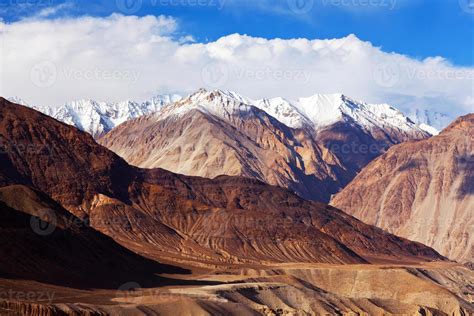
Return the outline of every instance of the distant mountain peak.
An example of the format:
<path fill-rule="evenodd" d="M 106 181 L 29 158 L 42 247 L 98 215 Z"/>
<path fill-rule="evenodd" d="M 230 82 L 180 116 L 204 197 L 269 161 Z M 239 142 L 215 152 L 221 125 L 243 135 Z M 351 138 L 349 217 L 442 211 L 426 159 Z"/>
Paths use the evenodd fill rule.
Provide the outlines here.
<path fill-rule="evenodd" d="M 388 104 L 370 104 L 358 101 L 341 93 L 325 94 L 316 94 L 309 97 L 300 98 L 295 102 L 291 102 L 281 97 L 267 98 L 256 100 L 251 99 L 232 91 L 218 89 L 209 91 L 205 89 L 200 89 L 194 93 L 169 107 L 165 107 L 157 116 L 160 119 L 165 119 L 171 115 L 181 115 L 193 109 L 208 113 L 224 118 L 228 118 L 233 115 L 243 115 L 255 107 L 265 112 L 290 128 L 306 128 L 321 129 L 338 122 L 352 122 L 368 130 L 375 128 L 383 128 L 388 127 L 406 131 L 414 130 L 429 134 L 429 128 L 422 129 L 400 111 Z"/>
<path fill-rule="evenodd" d="M 431 116 L 426 112 L 408 117 L 394 107 L 388 104 L 370 104 L 356 100 L 342 93 L 322 94 L 315 94 L 311 96 L 300 98 L 293 102 L 281 97 L 265 98 L 256 100 L 248 98 L 236 92 L 222 89 L 209 90 L 201 88 L 183 99 L 177 95 L 158 95 L 146 101 L 141 103 L 128 100 L 120 102 L 99 102 L 90 99 L 86 99 L 68 102 L 61 107 L 43 107 L 29 106 L 66 123 L 73 125 L 91 134 L 97 138 L 124 122 L 148 114 L 154 114 L 153 119 L 161 120 L 173 116 L 180 116 L 192 110 L 196 110 L 226 119 L 236 116 L 245 115 L 255 107 L 265 112 L 288 127 L 297 129 L 308 128 L 316 130 L 325 128 L 339 122 L 356 124 L 367 130 L 378 128 L 393 128 L 407 132 L 414 130 L 435 135 L 439 129 L 428 124 L 426 119 L 417 119 L 421 116 L 426 117 Z M 10 98 L 14 103 L 27 104 L 19 98 Z M 443 116 L 434 114 L 435 118 Z"/>
<path fill-rule="evenodd" d="M 437 134 L 451 123 L 455 118 L 447 114 L 432 110 L 424 109 L 416 109 L 416 108 L 408 113 L 409 118 L 414 122 L 422 127 L 428 126 L 431 130 Z"/>
<path fill-rule="evenodd" d="M 157 95 L 146 101 L 141 103 L 129 100 L 118 102 L 100 102 L 90 99 L 81 99 L 67 102 L 63 105 L 58 107 L 52 106 L 35 106 L 29 105 L 23 100 L 17 97 L 8 99 L 12 102 L 33 108 L 57 119 L 67 124 L 72 125 L 82 130 L 87 132 L 96 138 L 108 132 L 112 129 L 124 122 L 145 115 L 157 112 L 165 105 L 180 100 L 181 96 L 174 94 L 168 95 Z"/>
<path fill-rule="evenodd" d="M 19 104 L 21 105 L 30 107 L 28 102 L 27 102 L 23 99 L 19 97 L 15 96 L 13 97 L 11 97 L 7 99 L 9 101 L 13 103 Z"/>

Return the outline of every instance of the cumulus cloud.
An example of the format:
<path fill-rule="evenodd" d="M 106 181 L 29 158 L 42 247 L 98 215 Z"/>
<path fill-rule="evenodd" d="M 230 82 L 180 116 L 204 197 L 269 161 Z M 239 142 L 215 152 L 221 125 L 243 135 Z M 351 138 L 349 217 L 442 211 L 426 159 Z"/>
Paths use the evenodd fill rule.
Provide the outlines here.
<path fill-rule="evenodd" d="M 453 116 L 474 111 L 474 89 L 473 68 L 455 66 L 440 56 L 418 60 L 396 53 L 386 52 L 352 35 L 338 39 L 269 39 L 233 34 L 209 43 L 195 43 L 192 34 L 182 34 L 176 20 L 171 17 L 155 16 L 136 17 L 115 14 L 105 18 L 91 17 L 64 18 L 51 20 L 30 19 L 8 24 L 0 22 L 1 41 L 1 70 L 0 95 L 5 96 L 18 96 L 33 104 L 61 105 L 67 100 L 86 98 L 115 101 L 127 99 L 143 100 L 153 94 L 175 92 L 185 94 L 203 87 L 233 90 L 252 98 L 282 96 L 290 100 L 318 93 L 331 93 L 340 92 L 364 101 L 391 103 L 407 112 L 415 108 L 426 108 L 449 113 Z"/>

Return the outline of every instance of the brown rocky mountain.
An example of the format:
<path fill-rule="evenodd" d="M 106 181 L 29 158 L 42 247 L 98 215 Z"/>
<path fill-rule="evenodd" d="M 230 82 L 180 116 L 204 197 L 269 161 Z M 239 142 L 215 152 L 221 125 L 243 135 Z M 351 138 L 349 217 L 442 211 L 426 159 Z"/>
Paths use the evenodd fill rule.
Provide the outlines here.
<path fill-rule="evenodd" d="M 352 179 L 360 169 L 392 145 L 408 140 L 424 138 L 430 136 L 394 109 L 386 105 L 380 106 L 361 104 L 341 95 L 321 96 L 300 102 L 300 109 L 283 100 L 268 100 L 257 103 L 230 92 L 201 90 L 191 96 L 164 108 L 160 112 L 121 124 L 98 141 L 128 161 L 130 164 L 144 168 L 162 168 L 181 174 L 213 178 L 220 175 L 243 176 L 257 179 L 270 184 L 287 188 L 306 199 L 328 202 L 332 194 L 336 193 Z M 311 112 L 317 109 L 323 112 L 329 107 L 332 112 L 330 117 L 321 122 L 318 115 Z M 364 150 L 353 152 L 354 147 Z"/>
<path fill-rule="evenodd" d="M 388 152 L 368 165 L 347 187 L 334 198 L 331 204 L 342 209 L 369 224 L 378 226 L 392 233 L 427 244 L 449 258 L 465 262 L 474 262 L 474 113 L 456 120 L 439 135 L 429 139 L 416 142 L 410 142 L 392 147 Z"/>
<path fill-rule="evenodd" d="M 190 260 L 247 261 L 294 261 L 346 263 L 370 261 L 372 257 L 404 257 L 440 259 L 431 249 L 385 233 L 379 229 L 365 225 L 340 211 L 322 204 L 305 201 L 283 189 L 269 186 L 255 180 L 240 178 L 220 177 L 214 180 L 177 175 L 160 169 L 148 170 L 128 166 L 123 160 L 108 150 L 96 144 L 91 136 L 30 109 L 2 100 L 0 132 L 4 142 L 0 173 L 0 185 L 24 184 L 44 192 L 81 219 L 90 220 L 92 226 L 136 251 L 153 255 L 189 257 Z M 122 221 L 100 224 L 111 218 L 126 220 L 126 226 Z M 280 229 L 286 224 L 289 229 Z"/>
<path fill-rule="evenodd" d="M 158 263 L 141 257 L 119 245 L 110 238 L 89 227 L 87 223 L 82 222 L 44 194 L 22 185 L 13 185 L 0 188 L 0 255 L 2 259 L 0 263 L 0 277 L 33 280 L 66 286 L 97 287 L 116 288 L 132 278 L 141 282 L 158 284 L 167 282 L 154 274 L 158 273 L 188 273 L 186 270 Z M 139 271 L 135 268 L 140 265 Z"/>
<path fill-rule="evenodd" d="M 55 293 L 55 298 L 48 301 L 38 301 L 12 295 L 0 297 L 0 312 L 29 315 L 82 314 L 96 315 L 189 314 L 198 315 L 221 314 L 229 315 L 322 314 L 409 314 L 420 313 L 464 315 L 472 311 L 472 290 L 468 285 L 473 278 L 471 270 L 447 261 L 430 248 L 387 233 L 380 229 L 363 223 L 337 209 L 320 203 L 306 201 L 282 188 L 270 186 L 254 179 L 222 176 L 213 180 L 179 175 L 160 169 L 141 169 L 130 166 L 114 153 L 95 143 L 91 136 L 33 110 L 0 99 L 0 194 L 2 223 L 1 252 L 12 256 L 1 263 L 0 288 L 9 290 L 1 293 Z M 64 276 L 73 282 L 76 276 L 101 279 L 115 272 L 123 273 L 116 280 L 130 279 L 116 291 L 103 289 L 108 285 L 95 284 L 98 288 L 52 286 L 52 275 Z M 191 275 L 173 275 L 174 281 L 145 275 L 154 272 L 181 273 L 186 271 L 156 263 L 147 268 L 148 261 L 131 253 L 129 249 L 151 260 L 184 267 L 192 271 Z M 53 224 L 55 231 L 47 236 L 32 233 L 26 228 L 38 217 Z M 72 218 L 90 223 L 91 228 L 73 227 L 64 217 Z M 40 209 L 55 209 L 56 222 L 51 222 Z M 101 261 L 107 267 L 110 259 L 119 266 L 106 272 L 101 269 Z M 119 246 L 98 232 L 109 235 Z M 17 249 L 8 243 L 17 240 Z"/>

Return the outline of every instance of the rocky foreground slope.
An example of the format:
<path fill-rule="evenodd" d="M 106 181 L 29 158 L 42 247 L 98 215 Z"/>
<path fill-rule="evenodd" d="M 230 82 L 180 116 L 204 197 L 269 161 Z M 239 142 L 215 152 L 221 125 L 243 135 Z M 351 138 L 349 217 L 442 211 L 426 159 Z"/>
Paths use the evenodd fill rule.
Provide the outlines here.
<path fill-rule="evenodd" d="M 459 118 L 437 136 L 429 139 L 416 142 L 410 142 L 392 147 L 388 152 L 370 164 L 340 193 L 334 198 L 331 204 L 342 209 L 369 224 L 378 226 L 397 235 L 421 242 L 434 248 L 447 257 L 464 262 L 474 262 L 474 113 Z"/>
<path fill-rule="evenodd" d="M 257 179 L 270 184 L 287 188 L 306 199 L 328 202 L 331 196 L 347 184 L 362 168 L 392 145 L 409 140 L 425 138 L 431 136 L 397 110 L 386 104 L 375 105 L 358 102 L 342 95 L 317 95 L 291 103 L 281 98 L 254 101 L 232 92 L 200 90 L 189 97 L 165 107 L 157 113 L 126 122 L 105 135 L 99 142 L 121 156 L 131 164 L 145 168 L 162 168 L 181 174 L 213 178 L 220 175 L 243 176 Z"/>
<path fill-rule="evenodd" d="M 296 265 L 251 266 L 211 271 L 205 274 L 195 274 L 189 278 L 200 280 L 200 284 L 190 284 L 186 286 L 173 285 L 156 288 L 140 288 L 128 291 L 124 290 L 119 291 L 61 288 L 44 284 L 35 284 L 35 289 L 44 293 L 55 294 L 52 300 L 37 305 L 27 301 L 0 301 L 0 313 L 9 313 L 16 315 L 187 315 L 207 316 L 212 315 L 341 315 L 347 316 L 357 315 L 447 315 L 460 316 L 471 315 L 474 311 L 474 293 L 471 285 L 474 281 L 474 274 L 467 268 L 444 263 L 423 266 L 367 265 L 336 266 Z M 8 282 L 0 279 L 0 286 L 6 286 L 18 292 L 32 289 L 32 284 L 25 281 Z M 139 286 L 135 281 L 123 285 L 128 290 L 132 284 Z"/>
<path fill-rule="evenodd" d="M 133 278 L 145 284 L 166 284 L 163 279 L 158 277 L 155 273 L 190 273 L 186 270 L 146 259 L 119 245 L 110 238 L 93 229 L 85 222 L 81 221 L 65 210 L 58 204 L 43 193 L 22 185 L 0 187 L 0 258 L 0 278 L 26 279 L 64 286 L 115 288 Z M 2 288 L 1 292 L 4 297 L 6 293 Z"/>

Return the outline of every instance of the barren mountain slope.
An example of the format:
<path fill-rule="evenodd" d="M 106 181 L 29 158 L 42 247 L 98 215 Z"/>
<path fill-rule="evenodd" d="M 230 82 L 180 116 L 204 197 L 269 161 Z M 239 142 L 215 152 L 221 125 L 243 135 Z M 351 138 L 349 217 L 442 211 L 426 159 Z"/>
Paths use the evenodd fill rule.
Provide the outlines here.
<path fill-rule="evenodd" d="M 223 177 L 213 180 L 181 176 L 159 169 L 149 170 L 130 167 L 120 158 L 105 148 L 96 144 L 91 136 L 33 110 L 2 100 L 0 111 L 0 134 L 4 140 L 0 163 L 0 185 L 24 184 L 30 185 L 46 193 L 68 210 L 82 218 L 89 219 L 92 226 L 108 235 L 127 247 L 152 258 L 198 262 L 311 262 L 350 263 L 383 260 L 437 260 L 442 258 L 432 250 L 420 244 L 401 239 L 360 222 L 340 211 L 322 204 L 304 201 L 284 189 L 269 186 L 256 180 Z M 20 150 L 19 145 L 28 145 L 29 150 Z M 119 218 L 108 225 L 103 225 L 107 220 Z"/>
<path fill-rule="evenodd" d="M 244 176 L 258 179 L 270 184 L 288 188 L 303 197 L 323 201 L 350 179 L 345 177 L 345 171 L 336 157 L 323 147 L 318 146 L 307 131 L 290 129 L 256 108 L 252 108 L 244 117 L 232 117 L 231 123 L 216 116 L 206 114 L 198 110 L 193 110 L 178 118 L 172 117 L 157 122 L 154 116 L 142 118 L 129 123 L 101 139 L 100 142 L 123 157 L 127 157 L 129 163 L 145 168 L 160 167 L 177 173 L 212 178 L 222 175 Z"/>
<path fill-rule="evenodd" d="M 334 198 L 331 204 L 346 211 L 369 224 L 375 225 L 395 234 L 427 244 L 451 259 L 474 262 L 474 113 L 458 119 L 438 135 L 430 139 L 398 145 L 393 147 L 385 154 L 370 164 L 340 193 Z"/>
<path fill-rule="evenodd" d="M 360 169 L 392 145 L 408 140 L 428 137 L 427 133 L 419 129 L 399 112 L 387 106 L 374 109 L 339 95 L 325 96 L 301 101 L 303 105 L 299 109 L 282 99 L 275 99 L 255 102 L 230 92 L 201 90 L 191 96 L 164 108 L 158 113 L 127 122 L 116 128 L 98 141 L 134 165 L 145 168 L 160 167 L 177 173 L 211 178 L 221 175 L 244 176 L 287 188 L 304 198 L 325 202 L 329 201 L 331 195 L 337 192 L 353 178 Z M 313 109 L 332 107 L 332 113 L 323 123 Z M 348 142 L 355 148 L 367 148 L 359 152 L 345 147 Z M 389 113 L 378 115 L 377 110 Z M 302 113 L 305 108 L 308 113 Z"/>
<path fill-rule="evenodd" d="M 189 272 L 183 269 L 161 264 L 141 257 L 119 245 L 110 238 L 89 227 L 87 223 L 81 221 L 65 210 L 59 205 L 44 194 L 21 185 L 15 185 L 0 188 L 0 258 L 0 277 L 7 278 L 33 280 L 67 286 L 116 288 L 131 278 L 155 285 L 165 282 L 154 274 L 159 273 L 184 273 Z M 140 269 L 135 268 L 140 265 Z"/>

